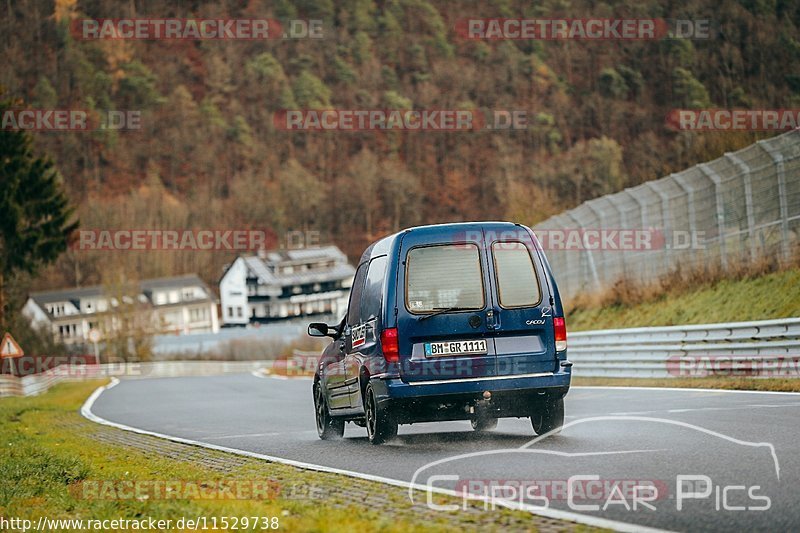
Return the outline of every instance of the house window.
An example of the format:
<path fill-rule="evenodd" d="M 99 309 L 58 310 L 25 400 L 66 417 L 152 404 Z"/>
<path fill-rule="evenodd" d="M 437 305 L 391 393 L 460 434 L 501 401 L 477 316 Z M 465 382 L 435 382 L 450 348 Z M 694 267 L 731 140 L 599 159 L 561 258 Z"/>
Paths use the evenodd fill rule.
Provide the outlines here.
<path fill-rule="evenodd" d="M 65 304 L 61 303 L 56 304 L 52 304 L 48 306 L 48 311 L 56 317 L 65 315 Z"/>
<path fill-rule="evenodd" d="M 169 292 L 169 303 L 178 303 L 179 299 L 179 291 L 175 290 L 173 290 Z"/>
<path fill-rule="evenodd" d="M 183 289 L 182 294 L 183 300 L 191 300 L 195 299 L 195 292 L 194 288 L 190 287 Z"/>
<path fill-rule="evenodd" d="M 190 321 L 195 322 L 203 321 L 207 319 L 207 309 L 203 308 L 195 308 L 190 310 Z"/>
<path fill-rule="evenodd" d="M 237 312 L 237 317 L 241 318 L 242 316 L 243 318 L 243 310 L 241 306 L 240 306 L 236 308 Z"/>
<path fill-rule="evenodd" d="M 62 338 L 69 338 L 77 336 L 77 324 L 68 324 L 59 326 L 59 333 Z"/>
<path fill-rule="evenodd" d="M 228 317 L 232 317 L 234 316 L 234 312 L 233 307 L 229 306 L 228 308 L 227 306 Z"/>

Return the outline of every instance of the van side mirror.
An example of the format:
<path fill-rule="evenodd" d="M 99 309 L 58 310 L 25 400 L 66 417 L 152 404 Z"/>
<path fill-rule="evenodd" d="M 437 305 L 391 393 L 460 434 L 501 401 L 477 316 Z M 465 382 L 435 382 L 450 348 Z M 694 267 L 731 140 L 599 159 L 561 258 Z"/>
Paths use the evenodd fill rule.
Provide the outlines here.
<path fill-rule="evenodd" d="M 336 332 L 335 328 L 330 328 L 327 324 L 323 323 L 311 323 L 308 327 L 308 335 L 312 337 L 330 337 L 335 338 Z"/>

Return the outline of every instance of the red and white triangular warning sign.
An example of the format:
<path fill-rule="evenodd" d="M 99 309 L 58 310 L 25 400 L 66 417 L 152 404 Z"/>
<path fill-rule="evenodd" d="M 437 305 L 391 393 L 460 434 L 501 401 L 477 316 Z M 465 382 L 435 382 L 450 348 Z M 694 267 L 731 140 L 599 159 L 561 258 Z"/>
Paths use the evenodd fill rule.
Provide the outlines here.
<path fill-rule="evenodd" d="M 3 338 L 0 344 L 0 358 L 11 358 L 20 357 L 25 354 L 17 342 L 13 338 L 10 333 L 6 333 Z"/>

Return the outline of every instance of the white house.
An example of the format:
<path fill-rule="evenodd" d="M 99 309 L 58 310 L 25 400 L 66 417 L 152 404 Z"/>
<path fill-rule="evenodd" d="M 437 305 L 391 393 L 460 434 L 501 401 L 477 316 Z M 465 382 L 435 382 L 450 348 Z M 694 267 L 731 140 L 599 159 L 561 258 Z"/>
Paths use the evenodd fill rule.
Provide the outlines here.
<path fill-rule="evenodd" d="M 196 274 L 183 276 L 154 279 L 141 281 L 135 291 L 126 291 L 121 298 L 125 304 L 139 303 L 138 309 L 149 314 L 148 320 L 152 323 L 153 333 L 185 333 L 218 332 L 219 324 L 216 298 L 208 287 Z M 31 322 L 34 327 L 50 329 L 56 337 L 68 344 L 85 343 L 88 339 L 89 330 L 109 331 L 118 326 L 113 312 L 121 303 L 110 290 L 101 286 L 30 293 L 22 312 Z"/>
<path fill-rule="evenodd" d="M 330 246 L 292 250 L 267 251 L 253 256 L 240 256 L 227 267 L 220 281 L 220 294 L 223 325 L 243 325 L 285 318 L 322 313 L 343 314 L 347 306 L 347 301 L 355 270 L 348 262 L 346 256 L 335 246 Z"/>

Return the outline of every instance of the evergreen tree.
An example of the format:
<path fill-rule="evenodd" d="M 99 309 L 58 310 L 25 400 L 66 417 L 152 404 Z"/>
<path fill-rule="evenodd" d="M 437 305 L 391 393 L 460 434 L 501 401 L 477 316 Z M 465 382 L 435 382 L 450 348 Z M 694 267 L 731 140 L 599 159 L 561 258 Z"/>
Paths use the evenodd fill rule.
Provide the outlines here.
<path fill-rule="evenodd" d="M 6 322 L 5 284 L 18 272 L 35 273 L 41 265 L 51 263 L 66 250 L 69 236 L 77 227 L 78 223 L 73 216 L 73 210 L 61 184 L 61 178 L 50 159 L 34 155 L 30 135 L 23 131 L 0 130 L 0 329 Z M 0 116 L 10 109 L 10 103 L 3 100 L 0 104 Z"/>

